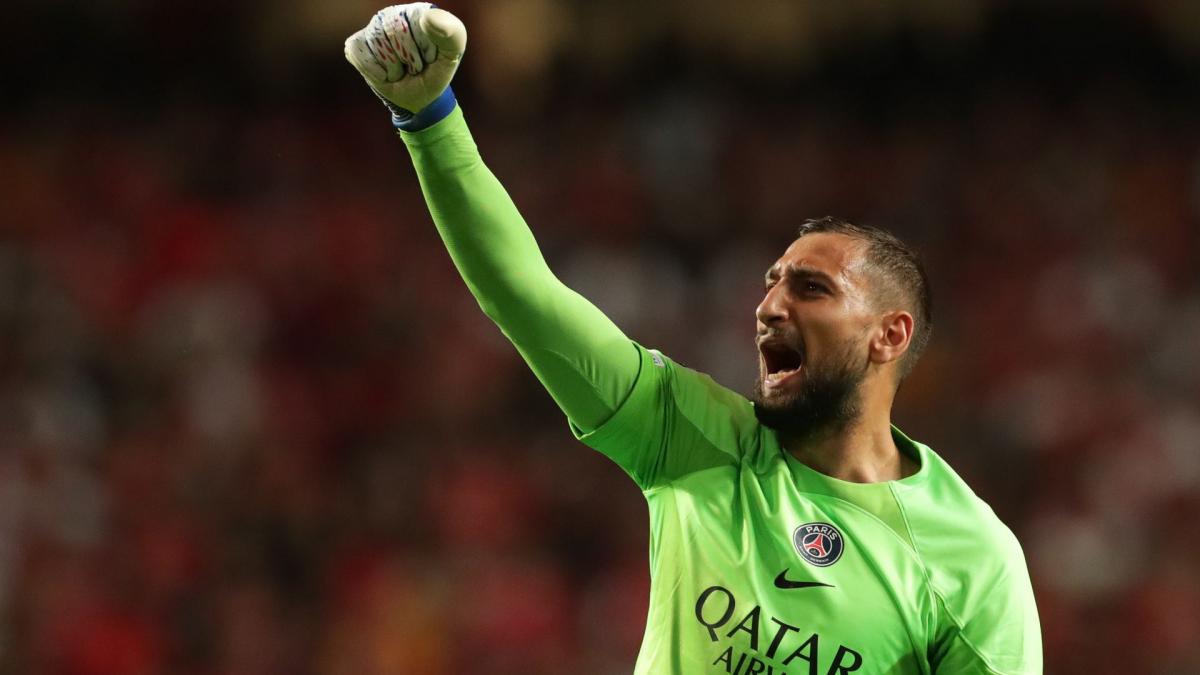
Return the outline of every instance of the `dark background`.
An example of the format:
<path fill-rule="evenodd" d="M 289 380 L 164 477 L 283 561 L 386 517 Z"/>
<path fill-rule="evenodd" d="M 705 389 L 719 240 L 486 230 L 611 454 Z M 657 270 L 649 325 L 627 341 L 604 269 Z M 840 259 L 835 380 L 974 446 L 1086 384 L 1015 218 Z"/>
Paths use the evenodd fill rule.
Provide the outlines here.
<path fill-rule="evenodd" d="M 15 3 L 0 23 L 0 573 L 0 672 L 61 675 L 322 673 L 629 673 L 645 619 L 647 518 L 639 490 L 611 463 L 572 440 L 562 416 L 469 296 L 435 237 L 405 153 L 383 110 L 341 55 L 341 42 L 380 6 L 359 1 Z M 897 401 L 896 423 L 944 455 L 1022 539 L 1040 604 L 1048 673 L 1200 673 L 1200 103 L 1200 4 L 1186 2 L 1024 3 L 965 0 L 715 3 L 480 1 L 444 4 L 467 22 L 471 43 L 455 86 L 485 157 L 525 213 L 555 270 L 638 340 L 745 392 L 756 372 L 751 333 L 763 274 L 804 218 L 831 214 L 891 229 L 923 252 L 934 281 L 935 341 Z"/>

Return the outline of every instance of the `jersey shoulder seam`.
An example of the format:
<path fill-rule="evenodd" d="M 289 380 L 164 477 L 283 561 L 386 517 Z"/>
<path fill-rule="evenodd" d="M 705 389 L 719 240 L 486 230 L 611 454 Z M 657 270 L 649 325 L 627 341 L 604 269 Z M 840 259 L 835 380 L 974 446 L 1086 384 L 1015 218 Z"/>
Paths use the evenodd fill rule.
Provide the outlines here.
<path fill-rule="evenodd" d="M 896 504 L 902 521 L 908 533 L 908 542 L 919 562 L 927 591 L 934 599 L 934 605 L 950 615 L 955 625 L 959 625 L 957 619 L 953 617 L 945 606 L 944 601 L 934 586 L 928 564 L 920 549 L 915 532 L 911 523 L 906 506 L 898 493 L 894 484 L 888 487 Z M 936 624 L 933 629 L 936 635 Z"/>
<path fill-rule="evenodd" d="M 986 655 L 982 653 L 964 633 L 962 630 L 962 624 L 954 615 L 946 605 L 943 596 L 936 589 L 931 587 L 944 611 L 951 618 L 956 629 L 955 639 L 961 639 L 976 656 L 991 675 L 1009 675 L 1004 671 L 1002 671 L 994 667 Z"/>
<path fill-rule="evenodd" d="M 922 572 L 925 578 L 927 587 L 932 591 L 933 587 L 932 581 L 926 561 L 919 548 L 915 532 L 913 528 L 906 508 L 896 489 L 895 484 L 889 484 L 889 490 L 900 514 L 904 526 L 908 533 L 908 541 L 921 565 Z"/>
<path fill-rule="evenodd" d="M 706 373 L 683 366 L 661 352 L 643 347 L 648 353 L 656 353 L 665 363 L 663 367 L 665 378 L 665 405 L 669 406 L 718 452 L 728 457 L 728 463 L 698 468 L 660 482 L 655 482 L 642 490 L 643 494 L 648 495 L 662 488 L 673 486 L 678 481 L 698 473 L 716 468 L 740 467 L 749 453 L 744 446 L 745 438 L 741 432 L 735 434 L 738 445 L 733 454 L 726 452 L 710 435 L 703 425 L 696 423 L 679 404 L 676 394 L 676 387 L 679 381 L 679 369 L 687 369 L 699 376 L 706 377 L 730 394 L 740 403 L 749 402 L 744 396 L 722 385 Z M 738 427 L 733 411 L 728 417 L 731 425 Z M 670 441 L 665 434 L 663 443 L 669 445 Z"/>
<path fill-rule="evenodd" d="M 933 582 L 927 562 L 921 552 L 916 533 L 912 526 L 905 506 L 893 486 L 891 491 L 900 511 L 902 519 L 909 532 L 911 543 L 919 561 L 929 592 L 936 598 L 938 607 L 950 620 L 956 631 L 955 638 L 963 641 L 992 675 L 1006 675 L 993 666 L 988 658 L 966 636 L 963 631 L 963 622 L 956 616 L 947 603 L 942 593 Z"/>

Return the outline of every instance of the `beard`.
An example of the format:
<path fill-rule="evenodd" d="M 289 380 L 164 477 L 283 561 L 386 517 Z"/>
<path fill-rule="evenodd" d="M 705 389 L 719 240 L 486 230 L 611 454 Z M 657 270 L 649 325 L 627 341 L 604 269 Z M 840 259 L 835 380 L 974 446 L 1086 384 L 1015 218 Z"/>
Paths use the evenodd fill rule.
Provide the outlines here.
<path fill-rule="evenodd" d="M 842 429 L 858 418 L 861 412 L 861 399 L 860 390 L 869 366 L 869 361 L 865 361 L 861 367 L 855 365 L 855 345 L 848 343 L 838 358 L 823 368 L 812 368 L 803 374 L 803 379 L 795 391 L 775 394 L 768 399 L 765 395 L 762 376 L 758 378 L 751 398 L 758 421 L 765 426 L 792 437 L 809 438 Z"/>

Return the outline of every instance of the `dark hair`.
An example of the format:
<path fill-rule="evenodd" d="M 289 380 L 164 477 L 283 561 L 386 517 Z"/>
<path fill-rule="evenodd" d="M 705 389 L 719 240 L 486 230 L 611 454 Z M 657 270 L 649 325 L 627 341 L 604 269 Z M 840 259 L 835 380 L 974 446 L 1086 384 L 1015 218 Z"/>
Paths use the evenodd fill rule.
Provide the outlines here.
<path fill-rule="evenodd" d="M 873 227 L 856 225 L 844 220 L 827 216 L 806 221 L 798 229 L 797 238 L 816 233 L 833 233 L 846 235 L 865 241 L 867 262 L 885 283 L 885 288 L 872 289 L 877 302 L 887 304 L 898 303 L 911 312 L 915 319 L 913 332 L 908 350 L 900 363 L 900 378 L 908 377 L 929 342 L 933 329 L 931 292 L 927 276 L 920 258 L 916 252 L 890 233 Z"/>

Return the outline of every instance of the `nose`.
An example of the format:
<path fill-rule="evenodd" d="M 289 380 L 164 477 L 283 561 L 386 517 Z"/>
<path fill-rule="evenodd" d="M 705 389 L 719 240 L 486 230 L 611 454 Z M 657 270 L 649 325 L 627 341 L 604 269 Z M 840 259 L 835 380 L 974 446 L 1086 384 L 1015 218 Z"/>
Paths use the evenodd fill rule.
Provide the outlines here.
<path fill-rule="evenodd" d="M 781 283 L 773 286 L 767 293 L 756 309 L 755 313 L 758 321 L 765 326 L 773 326 L 786 320 L 787 316 L 785 297 L 786 292 L 785 285 Z"/>

